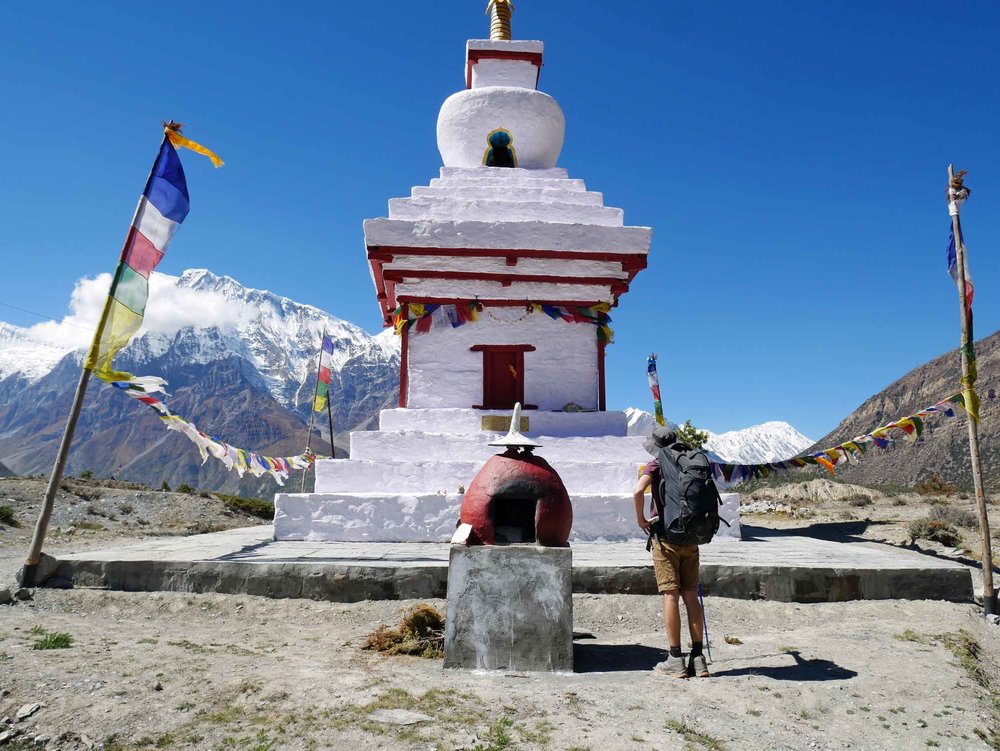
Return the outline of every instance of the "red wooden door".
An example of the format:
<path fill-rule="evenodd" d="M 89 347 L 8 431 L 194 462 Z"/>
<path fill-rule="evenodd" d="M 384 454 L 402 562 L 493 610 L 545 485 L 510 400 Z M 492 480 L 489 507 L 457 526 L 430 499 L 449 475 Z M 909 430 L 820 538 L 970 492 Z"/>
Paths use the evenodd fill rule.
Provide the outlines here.
<path fill-rule="evenodd" d="M 510 409 L 519 401 L 523 401 L 522 373 L 523 353 L 515 351 L 487 349 L 484 353 L 484 406 L 489 409 Z"/>
<path fill-rule="evenodd" d="M 524 372 L 525 352 L 534 352 L 535 346 L 526 344 L 507 344 L 503 345 L 475 345 L 469 348 L 472 352 L 483 352 L 483 404 L 473 406 L 478 409 L 510 409 L 519 401 L 525 409 L 537 409 L 535 405 L 524 404 Z"/>

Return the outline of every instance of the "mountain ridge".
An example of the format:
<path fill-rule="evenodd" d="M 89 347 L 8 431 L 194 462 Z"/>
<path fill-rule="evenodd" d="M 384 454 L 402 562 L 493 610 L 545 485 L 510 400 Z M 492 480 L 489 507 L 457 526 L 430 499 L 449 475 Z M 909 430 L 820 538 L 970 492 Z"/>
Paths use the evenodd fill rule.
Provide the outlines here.
<path fill-rule="evenodd" d="M 116 366 L 139 375 L 156 375 L 167 379 L 170 396 L 163 398 L 173 411 L 236 446 L 271 456 L 300 454 L 305 447 L 321 336 L 325 329 L 334 343 L 334 354 L 323 362 L 331 367 L 330 404 L 339 441 L 348 431 L 370 427 L 379 410 L 395 403 L 398 392 L 399 353 L 394 341 L 368 334 L 359 327 L 319 309 L 267 291 L 244 287 L 234 280 L 199 269 L 186 271 L 179 277 L 157 274 L 144 329 L 117 358 Z M 66 472 L 90 472 L 159 486 L 163 481 L 174 487 L 184 483 L 200 488 L 269 496 L 276 487 L 270 478 L 239 477 L 214 459 L 202 466 L 198 453 L 186 438 L 165 429 L 151 410 L 93 379 L 86 398 Z M 34 341 L 42 354 L 25 359 L 25 352 L 0 351 L 0 460 L 19 474 L 47 473 L 54 457 L 83 356 L 83 347 L 63 348 L 48 371 L 37 363 L 52 361 L 54 345 L 38 342 L 37 332 L 4 324 L 0 334 L 24 348 Z M 321 419 L 313 430 L 312 447 L 321 453 L 330 442 L 326 419 Z M 200 320 L 218 322 L 200 326 Z M 291 482 L 300 483 L 298 472 Z"/>
<path fill-rule="evenodd" d="M 955 419 L 940 417 L 926 420 L 924 435 L 911 444 L 899 437 L 888 450 L 870 450 L 858 464 L 837 465 L 836 476 L 850 483 L 876 485 L 882 484 L 911 486 L 936 473 L 946 482 L 968 490 L 972 485 L 966 414 L 960 409 Z M 811 447 L 810 452 L 827 449 L 890 422 L 914 413 L 962 390 L 959 383 L 961 372 L 959 349 L 954 349 L 916 367 L 867 399 L 840 422 L 837 427 Z M 983 472 L 987 486 L 1000 490 L 1000 398 L 1000 330 L 975 343 L 979 377 L 977 388 L 981 401 L 979 433 Z"/>

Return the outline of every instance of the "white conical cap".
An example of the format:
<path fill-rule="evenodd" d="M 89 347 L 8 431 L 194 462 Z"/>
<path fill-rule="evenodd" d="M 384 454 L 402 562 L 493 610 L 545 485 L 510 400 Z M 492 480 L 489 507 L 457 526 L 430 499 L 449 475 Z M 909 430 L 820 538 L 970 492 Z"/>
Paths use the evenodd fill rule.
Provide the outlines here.
<path fill-rule="evenodd" d="M 510 428 L 506 436 L 494 442 L 489 442 L 489 446 L 513 448 L 523 448 L 528 449 L 541 447 L 541 445 L 522 435 L 520 431 L 521 411 L 521 403 L 516 403 L 513 411 Z"/>

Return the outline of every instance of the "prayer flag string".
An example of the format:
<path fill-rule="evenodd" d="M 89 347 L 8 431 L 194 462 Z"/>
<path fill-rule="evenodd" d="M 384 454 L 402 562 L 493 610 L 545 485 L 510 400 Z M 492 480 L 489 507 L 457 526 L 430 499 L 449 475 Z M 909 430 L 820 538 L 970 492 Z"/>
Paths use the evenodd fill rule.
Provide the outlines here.
<path fill-rule="evenodd" d="M 392 316 L 392 322 L 396 334 L 401 335 L 404 329 L 409 329 L 417 333 L 424 333 L 436 326 L 446 325 L 455 328 L 477 321 L 482 305 L 475 300 L 456 304 L 442 305 L 438 304 L 404 303 L 397 307 Z M 589 323 L 597 326 L 597 340 L 606 343 L 613 343 L 614 333 L 610 326 L 611 318 L 609 314 L 610 303 L 603 303 L 589 307 L 570 307 L 528 302 L 525 305 L 526 314 L 543 313 L 553 319 L 574 323 Z"/>
<path fill-rule="evenodd" d="M 235 470 L 241 478 L 248 472 L 257 478 L 269 473 L 279 485 L 283 485 L 291 470 L 306 469 L 315 461 L 315 454 L 308 452 L 297 456 L 281 457 L 270 457 L 235 447 L 198 429 L 195 424 L 173 413 L 165 403 L 151 395 L 157 392 L 164 392 L 165 380 L 152 376 L 134 378 L 128 381 L 112 381 L 110 385 L 125 392 L 129 396 L 149 406 L 158 416 L 167 429 L 179 432 L 188 437 L 198 448 L 204 465 L 210 456 L 221 461 L 228 470 Z"/>
<path fill-rule="evenodd" d="M 956 406 L 971 413 L 963 393 L 958 393 L 938 402 L 914 414 L 886 424 L 868 433 L 854 438 L 832 448 L 782 461 L 758 464 L 737 464 L 718 462 L 710 463 L 715 479 L 732 485 L 750 479 L 767 478 L 771 472 L 788 470 L 810 466 L 823 466 L 832 476 L 835 472 L 835 467 L 842 462 L 857 463 L 872 445 L 885 450 L 894 443 L 890 430 L 902 430 L 905 441 L 914 442 L 925 432 L 927 419 L 939 416 L 952 417 L 956 415 Z"/>

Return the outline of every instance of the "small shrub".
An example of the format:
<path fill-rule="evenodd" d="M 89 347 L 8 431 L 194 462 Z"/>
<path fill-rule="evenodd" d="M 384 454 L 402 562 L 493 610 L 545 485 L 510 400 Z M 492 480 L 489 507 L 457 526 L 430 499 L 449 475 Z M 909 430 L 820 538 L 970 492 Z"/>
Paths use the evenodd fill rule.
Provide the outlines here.
<path fill-rule="evenodd" d="M 693 426 L 689 418 L 684 424 L 677 427 L 676 431 L 677 440 L 682 443 L 693 449 L 701 449 L 708 440 L 708 433 L 704 431 L 699 430 Z"/>
<path fill-rule="evenodd" d="M 176 492 L 184 494 L 194 495 L 197 491 L 187 483 L 183 483 L 177 488 Z"/>
<path fill-rule="evenodd" d="M 161 484 L 160 489 L 161 491 L 166 492 L 171 492 L 171 489 L 168 483 L 164 480 Z"/>
<path fill-rule="evenodd" d="M 956 486 L 944 482 L 942 478 L 937 474 L 932 474 L 917 486 L 917 492 L 921 495 L 930 496 L 951 495 L 957 492 Z"/>
<path fill-rule="evenodd" d="M 85 470 L 79 474 L 79 478 L 84 479 L 91 479 L 93 476 L 93 472 L 90 470 Z"/>
<path fill-rule="evenodd" d="M 490 724 L 488 731 L 484 740 L 487 742 L 486 751 L 502 751 L 511 747 L 512 737 L 509 731 L 513 725 L 513 721 L 509 716 L 504 715 Z"/>
<path fill-rule="evenodd" d="M 944 522 L 959 527 L 974 529 L 978 528 L 978 516 L 970 510 L 956 508 L 948 506 L 936 506 L 931 508 L 928 516 L 928 520 Z"/>
<path fill-rule="evenodd" d="M 896 497 L 893 501 L 892 505 L 898 507 L 908 505 L 905 499 L 901 497 Z"/>
<path fill-rule="evenodd" d="M 231 494 L 215 493 L 215 497 L 222 501 L 229 509 L 237 511 L 266 520 L 273 520 L 274 516 L 274 506 L 273 502 L 268 501 L 256 498 L 245 498 Z"/>
<path fill-rule="evenodd" d="M 33 643 L 33 650 L 65 649 L 71 647 L 73 640 L 70 634 L 63 632 L 53 632 L 44 635 Z"/>
<path fill-rule="evenodd" d="M 928 519 L 922 519 L 911 522 L 908 529 L 910 535 L 913 540 L 924 539 L 937 542 L 948 547 L 956 547 L 961 540 L 958 530 L 950 523 Z"/>
<path fill-rule="evenodd" d="M 9 505 L 2 505 L 0 508 L 0 523 L 14 527 L 19 526 L 19 522 L 16 518 L 15 512 L 13 507 Z"/>
<path fill-rule="evenodd" d="M 361 649 L 373 650 L 392 655 L 412 655 L 430 658 L 443 657 L 444 629 L 444 617 L 437 609 L 425 604 L 418 604 L 407 611 L 398 627 L 381 626 L 369 635 Z"/>
<path fill-rule="evenodd" d="M 865 507 L 873 505 L 872 499 L 863 495 L 854 495 L 847 499 L 848 503 L 853 507 Z"/>
<path fill-rule="evenodd" d="M 226 528 L 222 525 L 203 521 L 199 521 L 193 524 L 187 526 L 187 531 L 192 534 L 207 534 L 222 531 Z"/>
<path fill-rule="evenodd" d="M 126 502 L 119 504 L 118 508 L 121 513 L 125 515 L 129 515 L 134 511 L 134 507 Z"/>
<path fill-rule="evenodd" d="M 102 531 L 106 528 L 102 524 L 94 522 L 84 521 L 77 522 L 73 522 L 71 526 L 77 529 L 87 531 Z"/>

